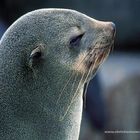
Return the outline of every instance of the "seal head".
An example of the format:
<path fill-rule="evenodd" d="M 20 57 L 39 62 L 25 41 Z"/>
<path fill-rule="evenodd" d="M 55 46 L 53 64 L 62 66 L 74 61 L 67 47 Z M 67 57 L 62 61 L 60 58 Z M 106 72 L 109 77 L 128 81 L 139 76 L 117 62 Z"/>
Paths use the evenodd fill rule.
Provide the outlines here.
<path fill-rule="evenodd" d="M 1 113 L 0 118 L 2 122 L 0 126 L 0 139 L 29 140 L 54 140 L 77 140 L 79 135 L 82 110 L 82 96 L 84 84 L 91 79 L 101 63 L 102 63 L 109 53 L 114 41 L 115 31 L 115 25 L 111 22 L 103 22 L 96 20 L 74 10 L 62 9 L 41 9 L 28 13 L 17 20 L 6 32 L 0 41 L 0 105 L 1 103 L 0 109 Z"/>

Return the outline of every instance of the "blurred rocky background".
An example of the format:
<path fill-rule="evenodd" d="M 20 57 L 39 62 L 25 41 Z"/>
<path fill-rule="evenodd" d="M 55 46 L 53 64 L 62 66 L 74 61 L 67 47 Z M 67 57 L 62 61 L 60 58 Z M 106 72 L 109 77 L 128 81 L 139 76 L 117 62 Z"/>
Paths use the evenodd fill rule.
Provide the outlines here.
<path fill-rule="evenodd" d="M 82 123 L 81 128 L 80 140 L 140 140 L 140 119 L 139 121 L 140 110 L 140 46 L 140 0 L 74 0 L 13 0 L 0 0 L 0 38 L 4 32 L 17 18 L 26 13 L 35 9 L 44 8 L 69 8 L 77 10 L 97 19 L 102 20 L 108 21 L 112 21 L 116 24 L 117 30 L 115 45 L 114 50 L 110 56 L 107 60 L 101 67 L 97 75 L 91 82 L 88 89 L 86 101 L 86 106 L 83 113 L 83 119 Z M 124 133 L 115 133 L 115 131 L 127 131 Z M 107 131 L 114 131 L 114 133 L 104 133 Z"/>

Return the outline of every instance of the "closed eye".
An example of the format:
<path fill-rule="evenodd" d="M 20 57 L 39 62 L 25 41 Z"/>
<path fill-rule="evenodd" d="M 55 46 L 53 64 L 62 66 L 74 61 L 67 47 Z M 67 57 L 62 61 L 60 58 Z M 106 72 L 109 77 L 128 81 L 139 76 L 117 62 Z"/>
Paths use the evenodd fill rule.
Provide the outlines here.
<path fill-rule="evenodd" d="M 84 34 L 85 33 L 83 33 L 79 35 L 71 38 L 70 43 L 70 48 L 74 47 L 79 46 L 82 38 Z"/>

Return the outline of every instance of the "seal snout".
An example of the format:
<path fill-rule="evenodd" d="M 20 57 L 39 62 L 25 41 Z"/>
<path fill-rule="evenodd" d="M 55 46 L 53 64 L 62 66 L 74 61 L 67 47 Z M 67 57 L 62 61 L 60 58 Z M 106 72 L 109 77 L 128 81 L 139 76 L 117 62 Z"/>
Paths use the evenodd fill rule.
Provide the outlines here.
<path fill-rule="evenodd" d="M 97 19 L 96 24 L 96 29 L 99 29 L 99 33 L 101 30 L 101 33 L 104 33 L 104 35 L 112 39 L 116 38 L 115 37 L 116 31 L 116 27 L 114 23 L 112 22 L 98 21 Z M 91 27 L 94 27 L 95 29 L 94 25 Z"/>
<path fill-rule="evenodd" d="M 97 21 L 98 25 L 96 27 L 97 31 L 99 35 L 96 39 L 98 40 L 95 41 L 94 39 L 93 45 L 90 46 L 88 50 L 89 50 L 89 59 L 87 61 L 87 69 L 91 69 L 89 68 L 93 67 L 93 71 L 96 67 L 97 69 L 101 63 L 102 64 L 109 54 L 111 49 L 112 49 L 114 42 L 116 31 L 116 27 L 114 23 L 113 22 L 109 22 Z M 94 43 L 95 42 L 97 43 Z"/>

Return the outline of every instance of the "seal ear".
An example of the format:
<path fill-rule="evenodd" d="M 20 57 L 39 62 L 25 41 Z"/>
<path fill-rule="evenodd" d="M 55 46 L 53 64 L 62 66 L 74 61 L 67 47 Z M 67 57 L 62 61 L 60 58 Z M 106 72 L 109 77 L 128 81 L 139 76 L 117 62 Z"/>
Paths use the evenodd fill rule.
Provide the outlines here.
<path fill-rule="evenodd" d="M 40 44 L 42 45 L 38 45 L 35 49 L 33 49 L 30 55 L 29 62 L 29 67 L 33 68 L 33 66 L 38 65 L 41 61 L 43 59 L 44 51 L 45 48 L 44 45 Z"/>

